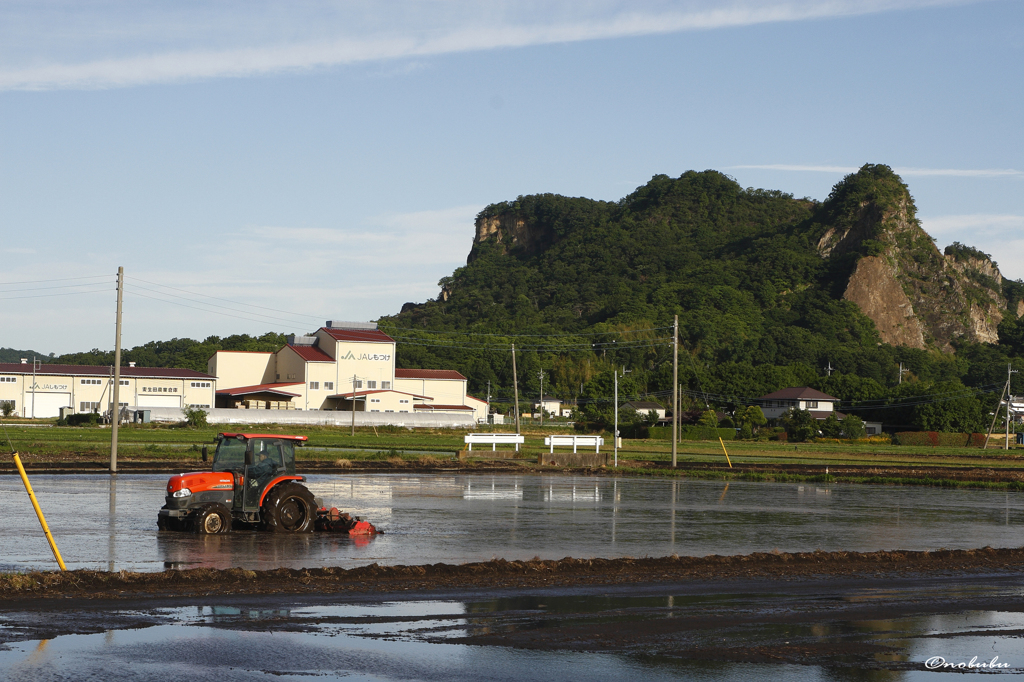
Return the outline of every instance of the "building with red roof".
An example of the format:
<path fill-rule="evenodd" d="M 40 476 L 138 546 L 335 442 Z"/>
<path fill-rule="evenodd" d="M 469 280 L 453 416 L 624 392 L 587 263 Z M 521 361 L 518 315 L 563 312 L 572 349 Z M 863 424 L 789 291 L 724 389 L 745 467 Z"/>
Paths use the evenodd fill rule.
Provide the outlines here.
<path fill-rule="evenodd" d="M 486 418 L 486 405 L 467 396 L 467 378 L 455 370 L 437 369 L 399 369 L 395 367 L 396 341 L 376 327 L 375 323 L 330 322 L 310 335 L 289 337 L 286 345 L 275 353 L 241 353 L 219 350 L 208 361 L 208 372 L 218 377 L 217 407 L 241 407 L 254 408 L 411 413 L 425 410 L 463 414 L 469 410 L 478 419 Z M 268 387 L 281 387 L 288 396 L 267 393 Z"/>
<path fill-rule="evenodd" d="M 28 418 L 50 418 L 59 416 L 62 409 L 72 412 L 108 412 L 113 406 L 113 368 L 109 366 L 47 364 L 26 358 L 19 363 L 0 363 L 0 402 L 8 404 L 17 415 Z M 154 408 L 213 407 L 216 388 L 215 376 L 187 369 L 139 367 L 131 363 L 121 368 L 118 401 L 122 409 Z"/>

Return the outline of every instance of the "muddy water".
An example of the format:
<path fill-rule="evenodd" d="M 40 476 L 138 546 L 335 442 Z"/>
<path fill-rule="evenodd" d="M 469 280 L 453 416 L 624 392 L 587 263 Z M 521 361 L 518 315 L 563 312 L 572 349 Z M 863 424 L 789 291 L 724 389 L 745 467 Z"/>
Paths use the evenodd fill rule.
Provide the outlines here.
<path fill-rule="evenodd" d="M 713 592 L 707 586 L 678 593 L 613 588 L 611 592 L 512 594 L 481 598 L 350 603 L 319 603 L 310 599 L 234 601 L 105 611 L 82 606 L 61 610 L 62 625 L 78 633 L 38 638 L 23 635 L 41 627 L 39 613 L 0 612 L 0 673 L 10 681 L 215 679 L 221 681 L 260 679 L 395 680 L 731 680 L 857 680 L 879 682 L 949 679 L 948 669 L 928 670 L 927 662 L 999 664 L 997 672 L 1024 673 L 1023 615 L 1019 610 L 961 609 L 950 603 L 941 612 L 891 616 L 872 612 L 876 602 L 891 601 L 911 608 L 934 599 L 949 602 L 949 586 L 907 585 L 884 587 L 777 586 L 772 590 L 750 584 L 747 591 Z M 1005 583 L 1000 586 L 975 585 L 966 601 L 1019 600 L 1020 588 Z"/>
<path fill-rule="evenodd" d="M 782 551 L 970 548 L 1020 546 L 1024 540 L 1024 494 L 977 490 L 948 490 L 920 487 L 845 486 L 594 478 L 555 476 L 513 476 L 356 474 L 309 476 L 309 487 L 328 504 L 362 515 L 387 533 L 364 542 L 326 534 L 289 538 L 247 531 L 207 537 L 157 532 L 155 518 L 163 499 L 166 475 L 75 476 L 34 476 L 32 483 L 68 568 L 159 570 L 170 567 L 243 567 L 255 569 L 333 565 L 453 563 L 501 558 L 518 559 L 540 558 L 739 554 L 777 549 Z M 0 477 L 0 570 L 48 569 L 55 565 L 18 477 Z"/>

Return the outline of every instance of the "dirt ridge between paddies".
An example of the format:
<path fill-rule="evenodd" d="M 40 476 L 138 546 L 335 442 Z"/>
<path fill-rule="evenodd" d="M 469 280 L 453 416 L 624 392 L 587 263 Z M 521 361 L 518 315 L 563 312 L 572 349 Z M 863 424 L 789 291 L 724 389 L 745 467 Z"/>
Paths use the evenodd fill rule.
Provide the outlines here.
<path fill-rule="evenodd" d="M 726 556 L 639 558 L 539 560 L 511 561 L 500 559 L 476 563 L 383 566 L 376 564 L 348 569 L 337 567 L 262 570 L 201 568 L 149 572 L 79 570 L 63 572 L 0 573 L 0 603 L 52 597 L 125 598 L 238 594 L 378 592 L 463 588 L 562 587 L 580 585 L 662 583 L 696 580 L 743 578 L 786 578 L 842 576 L 917 575 L 1024 570 L 1024 548 L 987 548 L 963 550 L 850 552 L 846 551 L 785 553 L 776 552 Z"/>

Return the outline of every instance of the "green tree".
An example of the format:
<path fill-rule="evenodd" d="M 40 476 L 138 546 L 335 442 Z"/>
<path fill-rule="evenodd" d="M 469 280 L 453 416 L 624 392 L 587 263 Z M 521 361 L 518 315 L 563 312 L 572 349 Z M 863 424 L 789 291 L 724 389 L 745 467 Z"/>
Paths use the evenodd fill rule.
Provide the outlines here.
<path fill-rule="evenodd" d="M 716 413 L 714 410 L 708 410 L 703 412 L 698 422 L 699 426 L 714 428 L 718 428 L 718 421 Z"/>
<path fill-rule="evenodd" d="M 852 440 L 853 439 L 863 438 L 866 434 L 864 422 L 861 418 L 855 415 L 846 415 L 841 422 L 842 430 L 846 437 Z"/>
<path fill-rule="evenodd" d="M 825 419 L 820 421 L 819 427 L 822 436 L 826 438 L 840 438 L 842 434 L 842 426 L 834 411 Z"/>
<path fill-rule="evenodd" d="M 782 422 L 790 441 L 805 441 L 809 440 L 817 435 L 817 421 L 809 411 L 796 409 L 795 408 L 788 411 L 782 418 Z"/>

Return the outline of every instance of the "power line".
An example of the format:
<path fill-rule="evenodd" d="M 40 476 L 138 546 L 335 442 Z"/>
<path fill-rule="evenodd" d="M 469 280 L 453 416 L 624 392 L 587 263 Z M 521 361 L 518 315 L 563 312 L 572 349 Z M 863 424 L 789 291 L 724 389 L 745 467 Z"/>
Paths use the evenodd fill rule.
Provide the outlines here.
<path fill-rule="evenodd" d="M 105 274 L 103 275 L 87 276 L 67 278 L 45 279 L 41 280 L 16 281 L 8 282 L 0 282 L 0 286 L 4 286 L 26 284 L 47 283 L 65 281 L 74 281 L 86 279 L 94 279 L 109 278 L 112 276 Z"/>
<path fill-rule="evenodd" d="M 140 278 L 128 276 L 126 279 L 131 279 L 155 286 L 193 295 L 243 306 L 255 308 L 311 319 L 322 319 L 317 316 L 293 313 L 294 312 L 275 309 L 271 308 L 213 296 L 169 286 L 144 280 Z"/>
<path fill-rule="evenodd" d="M 137 290 L 147 291 L 164 296 L 171 296 L 159 291 L 133 284 L 130 289 L 134 294 L 155 300 L 191 308 L 205 312 L 269 324 L 274 323 L 285 323 L 291 325 L 301 324 L 297 321 L 279 318 L 258 313 L 252 313 L 214 304 L 181 297 L 174 297 L 209 308 L 203 308 L 181 304 L 167 298 L 161 298 L 140 294 Z M 230 315 L 217 311 L 210 310 L 209 307 L 240 313 L 246 316 L 236 315 Z"/>

